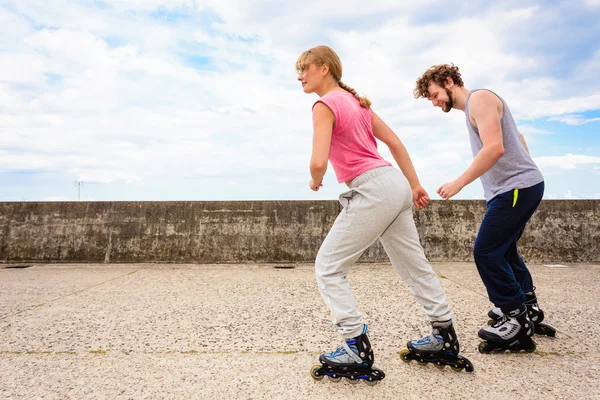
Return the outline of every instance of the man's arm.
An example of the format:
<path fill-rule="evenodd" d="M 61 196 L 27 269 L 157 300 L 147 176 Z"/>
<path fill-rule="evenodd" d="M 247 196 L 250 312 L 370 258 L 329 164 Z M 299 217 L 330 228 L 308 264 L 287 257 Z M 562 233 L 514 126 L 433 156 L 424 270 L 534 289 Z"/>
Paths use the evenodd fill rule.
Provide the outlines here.
<path fill-rule="evenodd" d="M 494 165 L 504 152 L 501 124 L 495 95 L 487 91 L 478 91 L 472 95 L 469 104 L 470 116 L 476 123 L 483 146 L 472 162 L 469 168 L 454 181 L 441 186 L 437 191 L 440 196 L 447 200 L 456 194 L 465 186 L 469 184 L 482 175 Z"/>

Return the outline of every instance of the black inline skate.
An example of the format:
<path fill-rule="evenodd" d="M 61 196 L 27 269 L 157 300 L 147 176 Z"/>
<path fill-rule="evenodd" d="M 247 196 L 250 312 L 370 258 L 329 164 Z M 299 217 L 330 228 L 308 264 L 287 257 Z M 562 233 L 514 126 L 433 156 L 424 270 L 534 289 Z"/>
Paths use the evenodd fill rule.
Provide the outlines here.
<path fill-rule="evenodd" d="M 384 372 L 378 369 L 372 367 L 374 363 L 374 354 L 366 333 L 368 325 L 364 325 L 362 334 L 356 337 L 347 340 L 333 352 L 320 355 L 319 360 L 321 364 L 316 364 L 311 368 L 310 373 L 311 377 L 316 380 L 321 380 L 326 375 L 332 382 L 338 382 L 343 378 L 352 383 L 357 383 L 360 379 L 369 385 L 375 385 L 386 376 Z"/>
<path fill-rule="evenodd" d="M 536 348 L 536 344 L 531 337 L 534 333 L 534 327 L 528 315 L 527 308 L 524 304 L 517 308 L 503 313 L 502 317 L 492 325 L 479 330 L 478 335 L 484 341 L 479 344 L 479 349 L 480 353 L 502 353 L 509 349 L 512 352 L 533 352 Z"/>
<path fill-rule="evenodd" d="M 407 349 L 401 351 L 400 355 L 403 361 L 407 363 L 415 359 L 419 365 L 425 366 L 429 363 L 433 363 L 437 368 L 442 369 L 448 364 L 454 371 L 459 371 L 464 370 L 468 372 L 474 372 L 473 364 L 466 358 L 458 354 L 460 346 L 451 320 L 442 322 L 432 322 L 432 334 L 418 340 L 412 340 L 407 343 Z"/>
<path fill-rule="evenodd" d="M 534 291 L 525 294 L 526 298 L 525 304 L 527 308 L 528 314 L 535 328 L 535 334 L 539 335 L 543 335 L 551 337 L 556 337 L 556 329 L 549 325 L 541 322 L 544 320 L 544 312 L 538 307 L 537 298 Z M 489 319 L 488 325 L 491 325 L 500 319 L 503 314 L 501 308 L 494 308 L 488 312 Z"/>

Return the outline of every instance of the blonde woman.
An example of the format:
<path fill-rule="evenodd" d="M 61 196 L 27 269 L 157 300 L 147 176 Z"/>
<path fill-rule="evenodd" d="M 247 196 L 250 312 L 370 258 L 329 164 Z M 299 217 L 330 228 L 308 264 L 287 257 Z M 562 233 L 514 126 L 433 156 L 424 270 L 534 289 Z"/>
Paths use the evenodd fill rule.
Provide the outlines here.
<path fill-rule="evenodd" d="M 434 362 L 439 366 L 450 365 L 455 369 L 473 371 L 472 364 L 459 354 L 459 345 L 452 323 L 452 314 L 438 278 L 425 257 L 413 219 L 412 206 L 422 209 L 429 203 L 429 196 L 420 184 L 407 150 L 397 136 L 371 108 L 371 103 L 342 81 L 342 64 L 337 54 L 328 46 L 318 46 L 302 53 L 295 64 L 304 93 L 316 93 L 320 98 L 313 104 L 313 146 L 310 167 L 311 179 L 309 185 L 314 192 L 319 190 L 330 161 L 339 183 L 344 183 L 350 188 L 339 196 L 343 208 L 321 246 L 315 261 L 316 277 L 320 294 L 333 315 L 333 322 L 344 341 L 337 350 L 319 356 L 320 365 L 313 366 L 311 374 L 316 380 L 326 376 L 336 381 L 344 377 L 353 382 L 361 378 L 371 385 L 384 378 L 384 372 L 373 368 L 374 354 L 367 333 L 367 326 L 356 306 L 347 277 L 350 268 L 367 248 L 379 239 L 392 264 L 422 306 L 432 325 L 432 333 L 422 339 L 410 341 L 402 354 L 403 361 L 418 359 L 421 363 Z M 400 169 L 395 168 L 378 153 L 376 138 L 387 145 Z"/>

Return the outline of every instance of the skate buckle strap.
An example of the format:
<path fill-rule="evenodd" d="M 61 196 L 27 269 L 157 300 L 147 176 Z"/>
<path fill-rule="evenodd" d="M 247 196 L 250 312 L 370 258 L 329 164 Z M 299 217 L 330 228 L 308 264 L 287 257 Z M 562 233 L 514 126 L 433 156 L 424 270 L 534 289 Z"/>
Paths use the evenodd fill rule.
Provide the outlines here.
<path fill-rule="evenodd" d="M 342 343 L 346 351 L 351 357 L 355 362 L 359 364 L 363 362 L 363 360 L 351 349 L 347 343 L 348 342 L 357 342 L 353 339 L 351 340 L 349 340 Z"/>
<path fill-rule="evenodd" d="M 432 334 L 425 336 L 422 338 L 415 341 L 415 345 L 420 346 L 434 344 L 437 342 L 443 342 L 443 338 L 432 333 Z"/>
<path fill-rule="evenodd" d="M 329 353 L 329 357 L 336 358 L 334 357 L 339 357 L 347 353 L 346 348 L 345 350 L 344 346 L 340 346 L 333 351 Z"/>
<path fill-rule="evenodd" d="M 509 318 L 506 313 L 505 315 L 503 312 L 503 315 L 496 321 L 491 325 L 494 328 L 496 328 L 501 325 L 505 323 Z"/>
<path fill-rule="evenodd" d="M 422 338 L 417 340 L 416 343 L 416 344 L 420 345 L 429 344 L 431 343 L 430 337 L 428 336 L 426 336 Z"/>
<path fill-rule="evenodd" d="M 420 345 L 431 344 L 433 343 L 431 339 L 432 335 L 428 335 L 416 341 L 416 344 Z"/>

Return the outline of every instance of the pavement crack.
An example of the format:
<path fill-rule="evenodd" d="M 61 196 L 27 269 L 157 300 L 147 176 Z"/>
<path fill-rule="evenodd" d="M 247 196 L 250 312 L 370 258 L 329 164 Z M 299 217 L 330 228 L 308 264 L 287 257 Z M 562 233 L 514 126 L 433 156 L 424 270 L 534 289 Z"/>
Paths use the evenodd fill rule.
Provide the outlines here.
<path fill-rule="evenodd" d="M 140 270 L 135 270 L 119 276 L 107 280 L 99 283 L 71 293 L 49 300 L 43 303 L 38 304 L 20 311 L 0 317 L 0 321 L 3 321 L 7 319 L 21 314 L 25 312 L 33 310 L 44 306 L 59 300 L 74 296 L 76 295 L 94 288 L 128 276 L 134 274 Z"/>
<path fill-rule="evenodd" d="M 439 275 L 438 273 L 438 277 L 445 279 L 452 282 L 457 285 L 468 290 L 469 291 L 474 293 L 478 295 L 487 299 L 489 297 L 485 294 L 481 293 L 478 291 L 459 282 L 453 279 L 449 278 L 445 275 Z"/>

